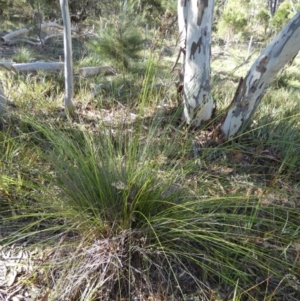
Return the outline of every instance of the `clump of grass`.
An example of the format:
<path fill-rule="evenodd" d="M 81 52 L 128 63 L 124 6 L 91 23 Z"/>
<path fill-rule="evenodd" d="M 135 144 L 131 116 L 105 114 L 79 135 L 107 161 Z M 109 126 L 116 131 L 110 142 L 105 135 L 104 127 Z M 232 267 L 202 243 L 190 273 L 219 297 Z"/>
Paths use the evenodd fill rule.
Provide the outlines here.
<path fill-rule="evenodd" d="M 17 63 L 28 63 L 34 60 L 35 59 L 34 56 L 35 55 L 34 52 L 26 47 L 19 47 L 11 58 L 12 60 L 13 61 Z"/>
<path fill-rule="evenodd" d="M 13 241 L 18 241 L 26 239 L 26 235 L 22 235 L 22 231 L 20 231 L 26 223 L 26 213 L 32 204 L 33 195 L 37 188 L 36 183 L 39 176 L 37 170 L 39 154 L 38 150 L 32 143 L 28 143 L 30 139 L 27 133 L 23 133 L 17 120 L 11 117 L 11 121 L 15 124 L 12 127 L 6 119 L 6 127 L 3 128 L 0 134 L 0 208 L 1 240 L 1 245 L 9 243 Z"/>
<path fill-rule="evenodd" d="M 99 66 L 103 63 L 102 62 L 99 56 L 99 55 L 94 54 L 90 54 L 86 56 L 85 57 L 78 61 L 78 66 L 80 67 L 84 67 L 93 66 L 91 67 Z"/>
<path fill-rule="evenodd" d="M 13 100 L 14 104 L 19 107 L 24 114 L 26 110 L 30 114 L 34 112 L 36 113 L 39 112 L 48 113 L 54 110 L 57 110 L 57 106 L 62 104 L 63 97 L 64 79 L 62 74 L 54 74 L 50 75 L 42 72 L 37 73 L 39 74 L 29 76 L 25 76 L 21 74 L 18 74 L 7 78 L 6 83 L 6 89 L 8 97 Z"/>
<path fill-rule="evenodd" d="M 286 114 L 278 107 L 282 99 L 275 102 L 271 97 L 257 114 L 263 122 L 234 141 L 210 148 L 201 147 L 197 160 L 193 157 L 191 141 L 197 133 L 190 135 L 189 130 L 174 128 L 173 119 L 162 115 L 145 117 L 147 110 L 153 112 L 153 103 L 158 104 L 159 95 L 153 84 L 157 77 L 155 62 L 149 62 L 137 97 L 129 81 L 120 92 L 132 101 L 132 94 L 138 99 L 140 105 L 133 121 L 127 122 L 126 118 L 93 127 L 80 122 L 76 125 L 69 120 L 43 120 L 23 118 L 20 113 L 21 122 L 14 120 L 15 133 L 6 132 L 0 142 L 1 160 L 0 193 L 11 196 L 0 204 L 5 210 L 4 222 L 6 229 L 18 229 L 0 240 L 0 244 L 22 243 L 25 239 L 35 247 L 47 248 L 47 258 L 36 269 L 45 273 L 32 273 L 29 284 L 42 283 L 51 289 L 51 298 L 55 300 L 109 300 L 134 299 L 217 300 L 271 300 L 278 297 L 284 300 L 299 300 L 298 276 L 300 272 L 298 261 L 299 214 L 294 194 L 296 190 L 284 192 L 289 201 L 282 202 L 282 190 L 266 187 L 262 173 L 263 165 L 276 168 L 275 173 L 288 162 L 291 176 L 299 162 L 299 156 L 293 151 L 298 149 L 297 131 L 293 105 Z M 48 92 L 54 84 L 37 86 L 26 91 L 25 83 L 20 82 L 18 95 L 27 95 L 20 103 L 34 99 L 46 88 Z M 289 145 L 285 155 L 276 161 L 257 158 L 275 140 L 281 152 Z M 227 154 L 237 152 L 240 156 L 241 150 L 254 160 L 243 166 L 240 159 L 230 162 Z M 214 90 L 215 96 L 229 102 L 234 90 L 230 82 L 227 89 Z M 125 82 L 116 80 L 110 97 L 121 97 L 119 89 Z M 271 123 L 268 136 L 262 137 L 261 132 Z M 32 100 L 26 114 L 38 107 Z M 293 124 L 284 123 L 286 117 L 293 119 Z M 25 166 L 21 173 L 16 172 L 20 165 Z M 287 135 L 276 138 L 279 132 Z M 22 206 L 17 206 L 22 197 Z M 3 164 L 4 160 L 14 164 Z"/>
<path fill-rule="evenodd" d="M 294 240 L 299 234 L 297 210 L 289 206 L 275 205 L 256 195 L 228 194 L 217 193 L 219 189 L 214 179 L 203 171 L 199 171 L 193 160 L 184 161 L 171 150 L 178 146 L 155 118 L 155 123 L 145 126 L 139 121 L 133 126 L 110 129 L 103 127 L 99 133 L 92 133 L 85 130 L 54 128 L 35 122 L 30 122 L 41 138 L 44 164 L 52 172 L 43 174 L 47 188 L 42 190 L 42 202 L 36 201 L 35 218 L 50 219 L 49 236 L 54 230 L 61 242 L 53 250 L 53 256 L 48 267 L 49 275 L 57 275 L 51 281 L 53 299 L 86 300 L 100 300 L 128 298 L 171 297 L 181 300 L 187 297 L 209 300 L 213 298 L 221 300 L 230 298 L 254 300 L 267 300 L 292 290 L 298 296 L 289 279 L 299 274 Z M 48 141 L 47 148 L 44 147 L 44 141 Z M 180 146 L 189 149 L 188 145 Z M 215 194 L 209 193 L 212 188 Z"/>
<path fill-rule="evenodd" d="M 299 168 L 298 168 L 300 160 L 299 153 L 300 148 L 299 127 L 299 121 L 300 107 L 297 101 L 297 92 L 290 89 L 288 90 L 285 88 L 278 89 L 271 87 L 263 98 L 260 110 L 257 111 L 253 118 L 252 124 L 249 130 L 252 142 L 265 149 L 266 158 L 267 157 L 273 158 L 273 164 L 263 164 L 267 167 L 275 168 L 277 173 L 276 177 L 284 177 L 289 181 L 299 181 Z"/>

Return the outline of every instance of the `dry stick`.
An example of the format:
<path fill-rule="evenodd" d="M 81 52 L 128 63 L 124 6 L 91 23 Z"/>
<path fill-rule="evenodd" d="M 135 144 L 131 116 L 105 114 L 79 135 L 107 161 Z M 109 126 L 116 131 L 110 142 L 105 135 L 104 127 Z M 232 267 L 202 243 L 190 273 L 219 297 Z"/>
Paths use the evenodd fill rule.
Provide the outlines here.
<path fill-rule="evenodd" d="M 250 55 L 250 52 L 252 45 L 253 40 L 253 36 L 251 36 L 248 47 L 247 54 L 245 60 L 245 62 L 249 62 L 248 61 Z"/>
<path fill-rule="evenodd" d="M 185 56 L 185 51 L 181 46 L 180 49 L 179 49 L 177 58 L 172 68 L 170 73 L 172 73 L 174 70 L 179 60 L 181 54 L 182 52 Z"/>

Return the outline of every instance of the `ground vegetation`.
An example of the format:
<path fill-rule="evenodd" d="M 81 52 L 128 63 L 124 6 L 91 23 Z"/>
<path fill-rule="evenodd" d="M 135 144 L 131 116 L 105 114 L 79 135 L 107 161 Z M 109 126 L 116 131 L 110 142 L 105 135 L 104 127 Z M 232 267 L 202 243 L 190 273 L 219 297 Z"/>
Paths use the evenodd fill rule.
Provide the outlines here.
<path fill-rule="evenodd" d="M 73 36 L 74 90 L 74 116 L 65 115 L 63 103 L 65 92 L 63 71 L 12 72 L 1 65 L 0 104 L 7 103 L 0 119 L 0 299 L 9 300 L 216 300 L 300 300 L 300 239 L 299 216 L 300 201 L 299 70 L 300 59 L 296 56 L 271 84 L 247 128 L 238 137 L 216 144 L 210 137 L 212 124 L 208 123 L 199 128 L 188 126 L 181 118 L 183 109 L 176 85 L 181 65 L 177 62 L 179 40 L 171 9 L 162 1 L 157 19 L 150 21 L 140 16 L 133 20 L 135 6 L 128 1 L 126 11 L 123 2 L 112 1 L 101 9 L 101 15 L 92 15 L 79 22 L 80 34 Z M 212 94 L 218 105 L 215 112 L 215 120 L 224 114 L 233 97 L 239 81 L 274 35 L 273 28 L 249 20 L 241 33 L 233 29 L 230 41 L 216 29 L 212 45 L 211 84 Z M 0 41 L 1 62 L 64 61 L 63 38 L 58 35 L 43 45 L 20 44 L 10 45 Z M 32 21 L 20 13 L 21 1 L 13 1 L 5 10 L 0 22 L 1 36 L 20 28 L 32 26 Z M 105 66 L 112 66 L 114 72 L 86 77 L 78 71 L 84 66 Z M 104 35 L 108 32 L 121 38 L 116 45 Z M 217 0 L 218 15 L 221 19 L 225 3 Z M 269 9 L 262 5 L 252 19 L 261 18 L 260 11 Z M 249 51 L 249 38 L 255 29 L 257 33 Z M 117 51 L 111 52 L 101 44 L 105 36 L 108 47 Z M 136 45 L 128 51 L 128 41 Z M 28 12 L 33 8 L 27 7 L 22 10 Z"/>

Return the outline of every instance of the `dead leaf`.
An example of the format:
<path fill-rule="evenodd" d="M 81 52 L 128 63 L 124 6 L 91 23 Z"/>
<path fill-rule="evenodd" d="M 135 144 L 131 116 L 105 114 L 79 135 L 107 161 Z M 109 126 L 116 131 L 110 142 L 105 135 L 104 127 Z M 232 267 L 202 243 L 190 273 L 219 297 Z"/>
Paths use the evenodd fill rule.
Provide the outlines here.
<path fill-rule="evenodd" d="M 234 163 L 241 163 L 241 162 L 243 158 L 243 153 L 241 151 L 237 150 L 232 150 L 231 153 L 231 158 Z"/>

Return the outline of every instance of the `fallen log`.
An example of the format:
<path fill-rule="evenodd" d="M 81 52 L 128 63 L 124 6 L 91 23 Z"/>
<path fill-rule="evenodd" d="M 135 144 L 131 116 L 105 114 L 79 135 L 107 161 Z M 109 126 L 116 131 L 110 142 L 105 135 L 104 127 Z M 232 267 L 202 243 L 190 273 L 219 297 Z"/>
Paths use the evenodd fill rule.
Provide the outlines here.
<path fill-rule="evenodd" d="M 3 61 L 5 62 L 0 62 L 0 69 L 3 69 L 8 71 L 12 71 L 16 72 L 16 71 L 13 66 L 14 63 L 10 62 L 9 62 Z"/>
<path fill-rule="evenodd" d="M 84 77 L 93 76 L 101 74 L 105 76 L 111 75 L 115 75 L 116 74 L 116 70 L 114 70 L 114 68 L 110 66 L 98 66 L 94 67 L 84 67 L 80 69 L 79 70 L 79 74 Z"/>
<path fill-rule="evenodd" d="M 42 62 L 22 63 L 1 62 L 0 63 L 0 67 L 2 67 L 5 69 L 10 70 L 16 72 L 36 72 L 41 70 L 42 71 L 58 71 L 63 70 L 64 64 L 63 62 Z"/>
<path fill-rule="evenodd" d="M 63 70 L 64 66 L 64 62 L 45 62 L 41 61 L 28 63 L 17 63 L 5 61 L 0 62 L 0 68 L 8 71 L 12 71 L 16 73 L 21 73 L 43 71 L 59 71 Z M 84 77 L 95 76 L 101 74 L 105 76 L 116 75 L 116 71 L 113 67 L 109 66 L 98 66 L 94 67 L 83 67 L 79 69 L 79 75 Z"/>
<path fill-rule="evenodd" d="M 63 70 L 64 64 L 63 62 L 33 62 L 33 63 L 13 64 L 14 69 L 18 72 L 28 72 L 41 70 L 46 71 L 58 71 Z"/>

